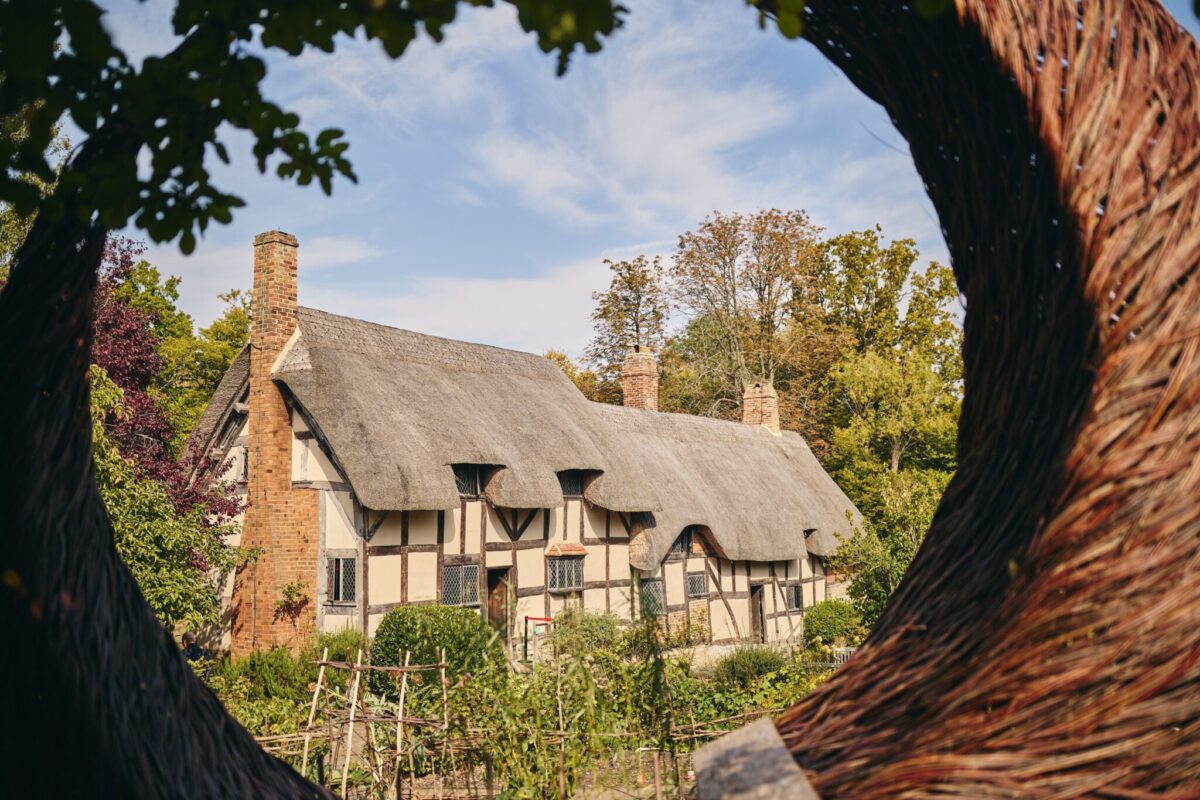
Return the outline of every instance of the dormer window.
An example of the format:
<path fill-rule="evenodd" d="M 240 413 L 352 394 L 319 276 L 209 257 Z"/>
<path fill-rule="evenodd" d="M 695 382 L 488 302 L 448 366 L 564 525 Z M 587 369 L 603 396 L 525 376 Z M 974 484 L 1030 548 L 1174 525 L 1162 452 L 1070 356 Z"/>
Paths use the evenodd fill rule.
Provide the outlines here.
<path fill-rule="evenodd" d="M 583 472 L 580 470 L 565 470 L 557 473 L 561 489 L 564 497 L 581 497 L 583 493 Z"/>
<path fill-rule="evenodd" d="M 482 495 L 486 476 L 485 471 L 486 467 L 482 465 L 470 464 L 454 464 L 453 469 L 459 493 L 464 496 L 475 497 Z"/>
<path fill-rule="evenodd" d="M 685 556 L 691 551 L 692 535 L 692 528 L 689 526 L 683 530 L 673 543 L 668 555 L 677 556 Z"/>

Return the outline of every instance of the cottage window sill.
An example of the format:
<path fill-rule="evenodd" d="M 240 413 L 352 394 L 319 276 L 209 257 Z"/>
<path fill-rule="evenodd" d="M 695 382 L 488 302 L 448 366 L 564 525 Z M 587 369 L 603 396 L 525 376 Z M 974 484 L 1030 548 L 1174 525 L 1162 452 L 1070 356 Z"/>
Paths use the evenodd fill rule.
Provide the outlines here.
<path fill-rule="evenodd" d="M 577 594 L 582 592 L 584 587 L 581 586 L 577 587 L 553 588 L 548 589 L 549 593 L 554 594 Z"/>
<path fill-rule="evenodd" d="M 353 601 L 327 601 L 324 605 L 331 607 L 355 607 L 357 602 Z"/>

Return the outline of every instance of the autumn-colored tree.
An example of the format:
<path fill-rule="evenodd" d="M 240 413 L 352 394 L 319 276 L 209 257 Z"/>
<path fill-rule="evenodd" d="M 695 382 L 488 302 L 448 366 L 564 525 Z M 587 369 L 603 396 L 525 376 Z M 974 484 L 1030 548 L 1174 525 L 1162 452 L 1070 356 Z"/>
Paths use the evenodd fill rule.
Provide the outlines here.
<path fill-rule="evenodd" d="M 620 385 L 614 381 L 602 379 L 597 372 L 574 361 L 564 352 L 552 349 L 545 352 L 544 356 L 558 367 L 575 385 L 586 398 L 593 401 L 620 404 L 621 400 Z"/>
<path fill-rule="evenodd" d="M 602 382 L 616 382 L 621 364 L 628 352 L 658 351 L 665 340 L 668 305 L 664 283 L 664 271 L 659 256 L 649 259 L 640 255 L 630 260 L 604 261 L 611 273 L 609 288 L 602 292 L 594 292 L 592 296 L 597 305 L 592 314 L 594 337 L 584 352 L 584 360 L 595 367 Z"/>
<path fill-rule="evenodd" d="M 728 375 L 730 398 L 739 403 L 743 388 L 750 380 L 761 378 L 773 382 L 784 364 L 793 356 L 787 338 L 780 336 L 791 315 L 797 288 L 809 284 L 821 256 L 820 229 L 812 223 L 805 212 L 770 209 L 748 214 L 715 212 L 701 222 L 696 229 L 680 236 L 671 270 L 677 300 L 692 319 L 703 318 L 706 332 L 718 334 L 705 348 L 714 362 L 711 372 Z"/>

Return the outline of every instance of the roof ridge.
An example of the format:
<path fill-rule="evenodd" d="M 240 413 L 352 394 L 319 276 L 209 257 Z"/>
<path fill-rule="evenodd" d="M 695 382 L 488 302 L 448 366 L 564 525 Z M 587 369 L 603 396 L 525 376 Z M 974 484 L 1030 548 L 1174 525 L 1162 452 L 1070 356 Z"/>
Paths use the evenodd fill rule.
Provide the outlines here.
<path fill-rule="evenodd" d="M 379 329 L 385 332 L 402 334 L 426 340 L 432 340 L 456 346 L 463 346 L 519 356 L 530 359 L 544 359 L 544 356 L 526 351 L 507 348 L 489 344 L 435 335 L 383 323 L 348 316 L 306 306 L 297 306 L 297 312 L 304 312 L 358 325 L 364 325 Z"/>

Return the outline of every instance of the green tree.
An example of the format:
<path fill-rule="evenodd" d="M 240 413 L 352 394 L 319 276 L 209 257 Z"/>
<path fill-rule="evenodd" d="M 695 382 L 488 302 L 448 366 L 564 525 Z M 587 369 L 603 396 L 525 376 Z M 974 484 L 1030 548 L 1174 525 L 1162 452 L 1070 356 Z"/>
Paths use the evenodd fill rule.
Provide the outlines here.
<path fill-rule="evenodd" d="M 619 374 L 621 363 L 628 352 L 659 351 L 665 338 L 668 305 L 663 283 L 664 273 L 659 256 L 650 259 L 640 255 L 631 260 L 603 261 L 612 274 L 607 291 L 592 293 L 596 306 L 591 317 L 595 334 L 584 355 L 585 361 L 597 368 L 602 380 L 615 381 Z"/>
<path fill-rule="evenodd" d="M 851 345 L 828 373 L 826 405 L 830 446 L 825 456 L 827 468 L 864 514 L 864 527 L 840 546 L 833 566 L 850 577 L 850 595 L 866 622 L 873 622 L 903 575 L 929 527 L 941 493 L 956 467 L 956 437 L 961 398 L 961 333 L 952 309 L 958 294 L 950 269 L 932 261 L 923 273 L 914 271 L 919 255 L 912 240 L 898 240 L 884 245 L 877 228 L 831 238 L 815 293 L 805 313 L 845 332 Z"/>
<path fill-rule="evenodd" d="M 111 413 L 122 414 L 123 393 L 101 368 L 92 366 L 90 375 L 96 481 L 113 525 L 114 545 L 158 619 L 168 627 L 184 621 L 192 626 L 218 622 L 220 606 L 219 581 L 222 574 L 233 567 L 234 553 L 222 540 L 232 529 L 210 525 L 205 508 L 199 506 L 180 516 L 165 486 L 140 474 L 136 463 L 122 456 L 116 443 L 105 433 L 104 421 Z"/>
<path fill-rule="evenodd" d="M 552 349 L 545 352 L 543 356 L 556 365 L 575 385 L 587 399 L 597 402 L 620 404 L 621 400 L 620 384 L 614 380 L 601 377 L 597 372 L 574 361 L 564 352 Z"/>

